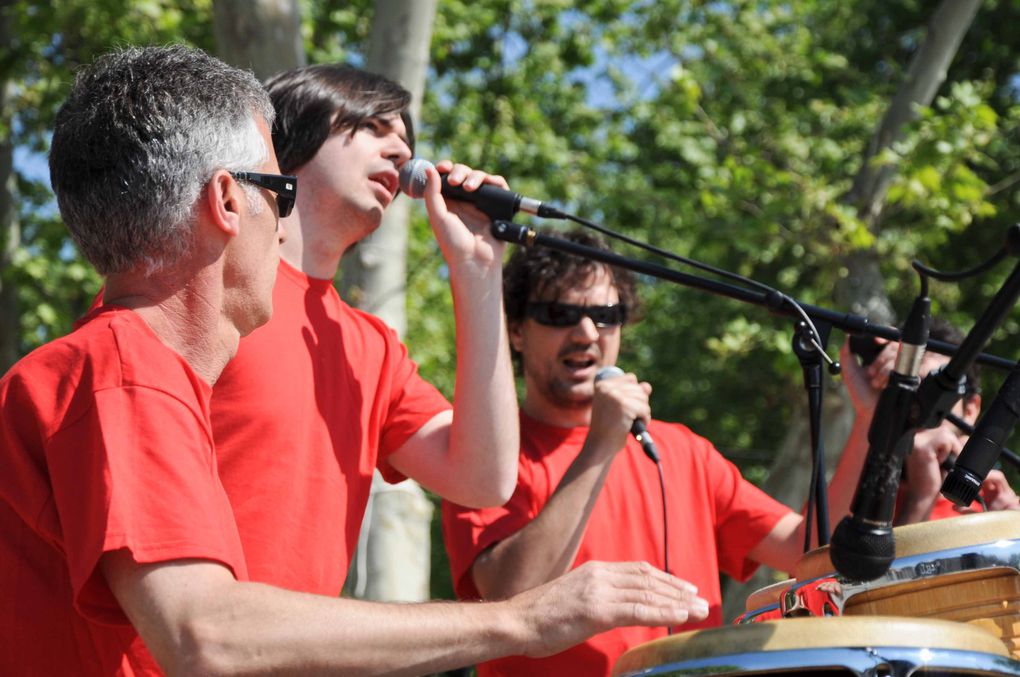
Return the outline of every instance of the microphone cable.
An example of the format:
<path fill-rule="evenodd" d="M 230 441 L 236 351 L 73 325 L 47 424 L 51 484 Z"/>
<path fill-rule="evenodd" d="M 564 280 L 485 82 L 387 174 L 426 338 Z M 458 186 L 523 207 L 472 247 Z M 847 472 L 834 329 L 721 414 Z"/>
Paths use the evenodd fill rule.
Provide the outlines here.
<path fill-rule="evenodd" d="M 664 572 L 671 575 L 669 564 L 668 547 L 668 514 L 665 482 L 661 459 L 654 459 L 660 486 L 663 520 L 663 568 Z M 667 635 L 670 636 L 673 634 L 672 626 L 667 626 Z"/>

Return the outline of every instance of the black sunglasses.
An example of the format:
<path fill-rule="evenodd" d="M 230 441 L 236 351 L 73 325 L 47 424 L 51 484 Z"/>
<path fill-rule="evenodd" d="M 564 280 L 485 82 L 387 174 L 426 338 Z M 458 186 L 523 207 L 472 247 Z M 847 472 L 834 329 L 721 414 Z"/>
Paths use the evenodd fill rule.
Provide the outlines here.
<path fill-rule="evenodd" d="M 553 327 L 573 327 L 585 316 L 589 317 L 598 328 L 621 326 L 627 321 L 627 308 L 625 304 L 617 304 L 590 306 L 586 306 L 554 302 L 529 302 L 525 309 L 525 314 L 540 324 Z"/>
<path fill-rule="evenodd" d="M 297 177 L 292 175 L 285 175 L 238 171 L 229 173 L 237 180 L 245 181 L 275 193 L 279 217 L 284 218 L 290 215 L 295 203 L 297 191 Z"/>

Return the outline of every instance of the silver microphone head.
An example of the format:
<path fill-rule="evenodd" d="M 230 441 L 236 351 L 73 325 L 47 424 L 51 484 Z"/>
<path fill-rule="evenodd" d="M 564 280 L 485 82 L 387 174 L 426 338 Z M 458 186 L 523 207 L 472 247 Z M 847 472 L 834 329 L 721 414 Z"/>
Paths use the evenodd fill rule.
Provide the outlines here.
<path fill-rule="evenodd" d="M 606 366 L 599 369 L 595 377 L 594 382 L 598 382 L 605 379 L 618 377 L 624 375 L 625 372 L 620 368 L 614 365 L 610 366 Z"/>
<path fill-rule="evenodd" d="M 429 167 L 433 167 L 432 163 L 422 158 L 412 158 L 405 163 L 399 170 L 399 185 L 401 190 L 407 195 L 412 198 L 418 199 L 423 198 L 427 182 L 426 172 Z"/>

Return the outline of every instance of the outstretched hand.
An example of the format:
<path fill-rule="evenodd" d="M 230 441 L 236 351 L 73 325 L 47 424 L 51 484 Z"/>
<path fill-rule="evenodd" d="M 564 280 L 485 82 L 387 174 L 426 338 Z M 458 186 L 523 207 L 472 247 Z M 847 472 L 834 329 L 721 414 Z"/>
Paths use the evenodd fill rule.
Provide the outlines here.
<path fill-rule="evenodd" d="M 674 626 L 705 619 L 708 614 L 708 603 L 697 595 L 697 588 L 689 583 L 666 573 L 645 562 L 587 562 L 581 566 L 550 582 L 516 596 L 508 601 L 519 614 L 528 637 L 526 645 L 533 648 L 527 654 L 533 657 L 548 656 L 564 650 L 596 634 L 620 626 Z"/>

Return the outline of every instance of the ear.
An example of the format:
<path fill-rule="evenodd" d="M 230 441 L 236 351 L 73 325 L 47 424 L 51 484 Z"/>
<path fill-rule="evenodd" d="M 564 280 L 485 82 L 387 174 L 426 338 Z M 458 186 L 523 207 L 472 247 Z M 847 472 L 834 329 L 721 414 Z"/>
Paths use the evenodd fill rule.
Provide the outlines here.
<path fill-rule="evenodd" d="M 969 398 L 964 399 L 963 403 L 964 409 L 962 418 L 969 423 L 973 425 L 977 420 L 979 416 L 981 405 L 981 398 L 980 394 L 975 394 Z"/>
<path fill-rule="evenodd" d="M 205 198 L 212 222 L 217 228 L 230 236 L 236 236 L 240 230 L 241 202 L 246 199 L 244 192 L 235 179 L 226 170 L 217 170 L 205 188 Z"/>
<path fill-rule="evenodd" d="M 521 328 L 521 322 L 514 322 L 508 325 L 508 334 L 511 347 L 515 351 L 521 354 L 524 341 Z"/>

